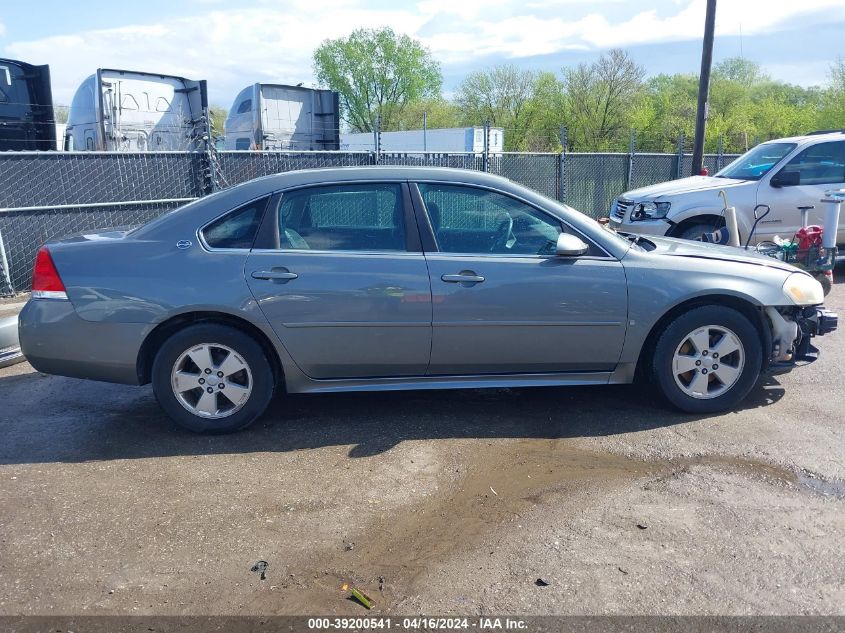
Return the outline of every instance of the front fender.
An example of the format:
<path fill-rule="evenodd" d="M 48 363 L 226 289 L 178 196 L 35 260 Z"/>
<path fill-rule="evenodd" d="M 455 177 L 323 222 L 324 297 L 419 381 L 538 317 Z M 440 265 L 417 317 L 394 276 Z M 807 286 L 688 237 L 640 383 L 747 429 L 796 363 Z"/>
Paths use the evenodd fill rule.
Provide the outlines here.
<path fill-rule="evenodd" d="M 714 304 L 735 305 L 738 300 L 757 310 L 770 306 L 784 305 L 789 303 L 781 289 L 790 272 L 770 267 L 713 260 L 672 258 L 671 266 L 662 266 L 654 260 L 658 257 L 645 253 L 632 253 L 623 260 L 628 280 L 629 310 L 628 330 L 620 362 L 635 364 L 651 330 L 666 314 L 686 303 L 705 299 Z"/>

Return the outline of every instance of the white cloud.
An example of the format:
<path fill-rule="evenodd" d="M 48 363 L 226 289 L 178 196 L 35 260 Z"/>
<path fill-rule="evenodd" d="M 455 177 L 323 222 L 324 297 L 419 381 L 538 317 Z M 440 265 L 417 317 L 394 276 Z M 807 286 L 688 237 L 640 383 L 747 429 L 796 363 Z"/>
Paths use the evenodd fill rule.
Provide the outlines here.
<path fill-rule="evenodd" d="M 0 22 L 0 37 L 1 37 L 5 36 L 6 32 L 6 28 L 4 23 Z"/>
<path fill-rule="evenodd" d="M 7 55 L 35 63 L 50 63 L 56 102 L 68 104 L 78 84 L 99 66 L 154 71 L 208 79 L 212 101 L 228 107 L 239 89 L 256 81 L 313 82 L 312 52 L 323 38 L 344 36 L 355 28 L 371 28 L 385 25 L 421 39 L 444 64 L 466 63 L 481 57 L 519 58 L 577 49 L 598 49 L 701 38 L 705 0 L 654 0 L 660 9 L 640 10 L 643 4 L 608 0 L 527 0 L 419 0 L 414 3 L 397 2 L 390 9 L 374 9 L 364 0 L 287 0 L 281 9 L 278 0 L 256 0 L 250 9 L 224 8 L 211 0 L 193 0 L 198 4 L 196 17 L 175 19 L 159 24 L 137 24 L 6 44 Z M 824 20 L 845 20 L 845 5 L 839 0 L 720 0 L 717 15 L 717 35 L 737 35 L 741 24 L 744 36 L 772 32 L 812 15 L 817 24 Z"/>
<path fill-rule="evenodd" d="M 575 21 L 563 14 L 555 16 L 530 14 L 513 16 L 505 20 L 479 20 L 469 25 L 454 23 L 457 28 L 422 39 L 438 54 L 448 61 L 457 61 L 473 55 L 498 54 L 515 58 L 546 54 L 574 48 L 599 48 L 623 47 L 648 43 L 697 39 L 702 37 L 706 0 L 693 0 L 669 15 L 661 16 L 656 9 L 645 10 L 627 19 L 613 19 L 614 11 L 592 12 Z M 791 0 L 724 0 L 718 4 L 716 35 L 737 35 L 742 24 L 743 35 L 754 35 L 775 31 L 804 15 L 819 14 L 829 20 L 845 18 L 845 8 L 841 0 L 804 0 L 800 5 Z M 534 0 L 533 6 L 543 4 L 546 9 L 555 4 L 566 3 L 570 0 Z"/>
<path fill-rule="evenodd" d="M 320 29 L 316 28 L 311 11 L 280 11 L 262 8 L 257 9 L 208 12 L 201 17 L 172 20 L 162 24 L 138 25 L 92 31 L 25 42 L 15 42 L 6 46 L 6 52 L 17 59 L 50 64 L 54 96 L 57 103 L 68 103 L 80 82 L 100 67 L 161 72 L 208 80 L 212 101 L 228 107 L 239 89 L 257 81 L 292 83 L 313 81 L 312 52 L 323 38 L 344 36 L 353 28 L 387 24 L 401 32 L 414 33 L 421 25 L 424 18 L 405 12 L 361 10 L 340 7 L 320 19 Z"/>

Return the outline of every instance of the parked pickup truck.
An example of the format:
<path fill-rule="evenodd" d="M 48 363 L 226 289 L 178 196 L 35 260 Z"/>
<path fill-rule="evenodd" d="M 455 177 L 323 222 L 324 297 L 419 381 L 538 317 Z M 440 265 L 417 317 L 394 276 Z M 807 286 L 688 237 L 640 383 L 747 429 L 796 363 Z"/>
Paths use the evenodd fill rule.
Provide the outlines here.
<path fill-rule="evenodd" d="M 753 242 L 770 240 L 775 236 L 792 237 L 802 224 L 798 206 L 815 205 L 809 216 L 809 223 L 823 225 L 824 208 L 819 201 L 827 190 L 845 188 L 845 130 L 828 132 L 815 132 L 808 135 L 774 140 L 760 144 L 738 158 L 713 176 L 696 176 L 662 183 L 626 192 L 614 201 L 610 213 L 610 226 L 623 232 L 694 239 L 723 225 L 721 214 L 723 204 L 717 192 L 724 190 L 731 206 L 736 208 L 740 239 L 745 240 L 754 221 L 753 210 L 757 204 L 767 204 L 772 212 L 756 227 Z M 845 245 L 845 214 L 842 215 L 837 236 L 837 245 Z"/>

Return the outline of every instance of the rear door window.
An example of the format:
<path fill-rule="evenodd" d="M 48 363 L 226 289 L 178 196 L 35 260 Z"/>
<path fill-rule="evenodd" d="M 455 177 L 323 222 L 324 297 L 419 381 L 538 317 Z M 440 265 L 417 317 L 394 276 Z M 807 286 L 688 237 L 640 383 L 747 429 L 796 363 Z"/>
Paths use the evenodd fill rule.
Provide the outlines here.
<path fill-rule="evenodd" d="M 845 141 L 817 143 L 802 151 L 788 162 L 782 171 L 797 171 L 800 175 L 799 185 L 809 185 L 845 183 Z"/>
<path fill-rule="evenodd" d="M 278 211 L 281 248 L 297 250 L 355 251 L 407 251 L 404 216 L 404 205 L 401 185 L 392 183 L 372 183 L 368 184 L 347 184 L 307 188 L 284 193 Z"/>

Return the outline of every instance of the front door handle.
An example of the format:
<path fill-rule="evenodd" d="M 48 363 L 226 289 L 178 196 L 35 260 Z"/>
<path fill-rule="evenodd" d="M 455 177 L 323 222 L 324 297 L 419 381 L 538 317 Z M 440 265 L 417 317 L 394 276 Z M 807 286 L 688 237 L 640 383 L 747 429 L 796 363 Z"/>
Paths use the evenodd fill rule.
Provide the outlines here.
<path fill-rule="evenodd" d="M 470 271 L 462 272 L 458 274 L 445 274 L 441 276 L 441 280 L 448 283 L 480 283 L 485 281 L 485 277 L 476 274 Z"/>
<path fill-rule="evenodd" d="M 298 279 L 298 274 L 284 270 L 273 270 L 271 271 L 254 271 L 251 276 L 255 279 L 268 280 L 279 280 L 284 281 Z"/>

